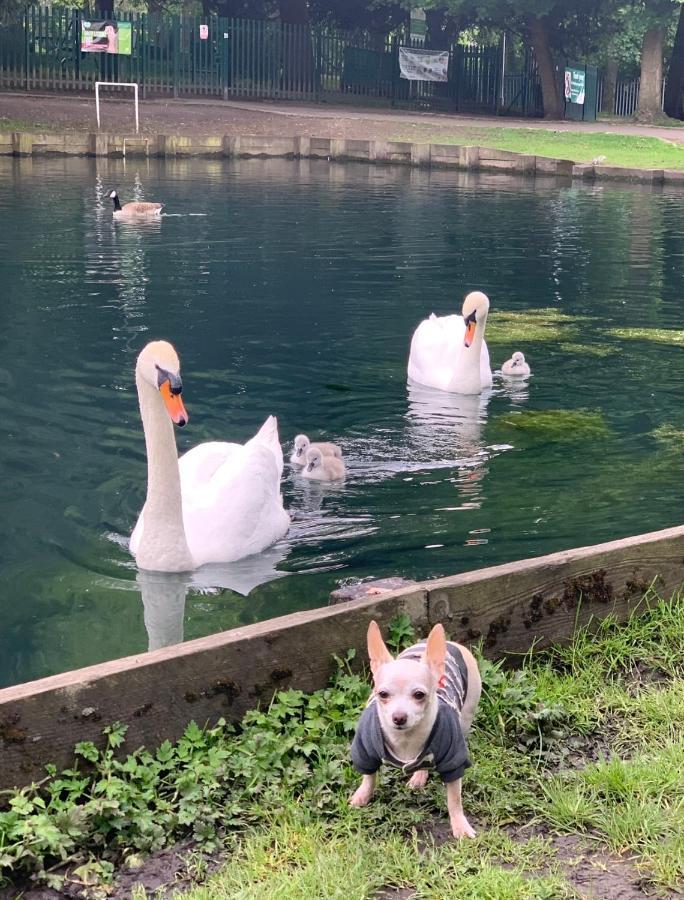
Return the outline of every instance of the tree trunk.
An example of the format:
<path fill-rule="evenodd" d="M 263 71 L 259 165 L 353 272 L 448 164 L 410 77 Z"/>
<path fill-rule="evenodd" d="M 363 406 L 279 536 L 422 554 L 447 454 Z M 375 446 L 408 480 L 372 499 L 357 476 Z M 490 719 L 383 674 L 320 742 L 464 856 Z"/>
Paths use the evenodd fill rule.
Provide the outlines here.
<path fill-rule="evenodd" d="M 664 99 L 664 111 L 668 116 L 678 119 L 684 119 L 684 3 L 680 8 L 679 20 L 668 71 Z"/>
<path fill-rule="evenodd" d="M 549 26 L 548 18 L 543 17 L 530 17 L 526 22 L 540 77 L 545 118 L 556 119 L 562 118 L 563 109 L 550 47 L 548 34 Z"/>
<path fill-rule="evenodd" d="M 615 100 L 618 71 L 618 61 L 611 59 L 607 62 L 603 83 L 602 102 L 601 111 L 608 115 L 613 115 L 615 108 Z"/>
<path fill-rule="evenodd" d="M 662 116 L 661 97 L 662 85 L 664 28 L 658 25 L 649 27 L 645 33 L 642 44 L 639 100 L 637 112 L 637 119 L 644 121 L 652 121 Z"/>
<path fill-rule="evenodd" d="M 442 7 L 435 9 L 425 9 L 427 35 L 426 36 L 426 48 L 433 50 L 443 50 L 448 49 L 448 41 L 444 32 L 446 9 Z"/>

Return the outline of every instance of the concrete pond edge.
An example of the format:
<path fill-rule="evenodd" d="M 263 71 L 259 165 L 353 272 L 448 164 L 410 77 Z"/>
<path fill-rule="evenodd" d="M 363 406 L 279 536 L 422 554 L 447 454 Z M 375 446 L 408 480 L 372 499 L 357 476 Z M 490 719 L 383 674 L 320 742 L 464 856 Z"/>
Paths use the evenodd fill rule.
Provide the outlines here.
<path fill-rule="evenodd" d="M 229 135 L 217 136 L 132 135 L 101 133 L 58 133 L 2 132 L 0 136 L 0 155 L 18 157 L 52 155 L 102 157 L 183 158 L 192 157 L 321 159 L 461 170 L 554 176 L 586 181 L 613 180 L 656 185 L 684 184 L 684 170 L 648 169 L 575 163 L 567 160 L 474 146 L 446 144 L 306 137 L 233 136 Z"/>
<path fill-rule="evenodd" d="M 384 632 L 397 614 L 407 614 L 420 635 L 437 622 L 443 622 L 450 636 L 467 644 L 481 643 L 484 653 L 493 658 L 516 655 L 570 639 L 576 628 L 611 615 L 623 622 L 651 588 L 668 597 L 684 586 L 684 525 L 665 530 L 469 572 L 384 592 L 372 587 L 358 599 L 280 617 L 142 654 L 123 658 L 0 690 L 0 789 L 23 785 L 43 778 L 48 761 L 62 768 L 73 761 L 73 746 L 79 741 L 101 742 L 102 727 L 116 721 L 128 724 L 127 748 L 156 747 L 165 739 L 177 740 L 191 719 L 203 725 L 221 717 L 238 722 L 249 708 L 269 702 L 275 691 L 290 687 L 312 692 L 326 685 L 333 669 L 333 657 L 356 647 L 359 665 L 365 661 L 365 636 L 369 621 L 376 618 Z"/>

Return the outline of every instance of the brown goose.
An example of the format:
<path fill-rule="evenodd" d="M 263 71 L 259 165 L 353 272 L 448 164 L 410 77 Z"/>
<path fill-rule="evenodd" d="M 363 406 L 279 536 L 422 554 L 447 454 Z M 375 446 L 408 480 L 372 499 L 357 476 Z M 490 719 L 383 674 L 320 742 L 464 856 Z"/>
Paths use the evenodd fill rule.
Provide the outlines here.
<path fill-rule="evenodd" d="M 114 206 L 113 216 L 117 218 L 134 217 L 146 217 L 159 216 L 164 204 L 151 202 L 131 202 L 125 203 L 122 207 L 116 190 L 112 190 L 109 195 L 113 202 Z"/>

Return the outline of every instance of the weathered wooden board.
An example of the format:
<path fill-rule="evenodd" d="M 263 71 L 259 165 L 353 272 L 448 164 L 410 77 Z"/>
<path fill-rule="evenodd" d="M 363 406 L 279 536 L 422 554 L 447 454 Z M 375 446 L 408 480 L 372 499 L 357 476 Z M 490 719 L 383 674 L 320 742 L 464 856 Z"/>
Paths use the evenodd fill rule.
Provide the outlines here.
<path fill-rule="evenodd" d="M 577 625 L 587 624 L 593 617 L 602 619 L 611 614 L 623 621 L 652 585 L 662 595 L 669 596 L 684 585 L 684 526 L 482 570 L 424 583 L 428 596 L 428 618 L 431 623 L 442 622 L 452 638 L 469 643 L 481 640 L 485 653 L 494 656 L 526 652 L 532 647 L 540 648 L 570 638 Z"/>
<path fill-rule="evenodd" d="M 298 613 L 193 641 L 0 690 L 0 788 L 21 785 L 44 776 L 44 765 L 49 761 L 63 767 L 71 762 L 74 743 L 85 739 L 99 743 L 103 726 L 118 720 L 129 725 L 127 747 L 156 746 L 165 739 L 177 739 L 192 718 L 200 724 L 215 721 L 222 716 L 235 721 L 261 701 L 268 703 L 276 689 L 291 686 L 310 691 L 326 684 L 333 670 L 332 654 L 344 654 L 349 647 L 364 648 L 367 623 L 374 617 L 385 627 L 395 615 L 406 612 L 422 631 L 427 626 L 425 590 L 415 589 L 410 592 L 355 601 L 345 605 Z"/>
<path fill-rule="evenodd" d="M 288 686 L 311 690 L 324 686 L 331 672 L 331 657 L 353 647 L 365 658 L 365 634 L 369 619 L 376 618 L 384 629 L 399 612 L 409 614 L 419 633 L 441 620 L 452 637 L 470 644 L 481 640 L 487 655 L 514 654 L 570 637 L 576 625 L 611 614 L 622 620 L 653 583 L 666 596 L 684 585 L 684 526 L 423 583 L 398 591 L 280 618 L 171 647 L 0 690 L 0 788 L 23 784 L 42 776 L 44 763 L 69 764 L 74 743 L 81 740 L 98 740 L 103 726 L 117 720 L 129 724 L 128 748 L 177 738 L 191 718 L 203 724 L 223 716 L 235 720 L 261 701 L 268 702 L 274 690 Z"/>

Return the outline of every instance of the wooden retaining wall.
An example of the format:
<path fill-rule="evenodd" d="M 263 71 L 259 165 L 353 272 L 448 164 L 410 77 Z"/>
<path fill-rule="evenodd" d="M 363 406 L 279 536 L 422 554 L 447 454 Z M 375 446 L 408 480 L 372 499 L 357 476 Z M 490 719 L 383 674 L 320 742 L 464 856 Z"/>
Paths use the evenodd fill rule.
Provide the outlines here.
<path fill-rule="evenodd" d="M 366 162 L 535 175 L 553 175 L 579 179 L 622 180 L 651 184 L 684 184 L 684 171 L 576 164 L 571 161 L 474 146 L 306 137 L 228 136 L 121 135 L 104 133 L 74 134 L 10 132 L 0 132 L 0 156 L 63 155 L 73 156 L 166 158 L 187 157 L 265 157 L 322 158 L 333 160 Z"/>
<path fill-rule="evenodd" d="M 42 777 L 44 763 L 70 764 L 73 745 L 80 740 L 99 741 L 103 725 L 119 720 L 129 725 L 127 747 L 155 746 L 165 739 L 177 739 L 191 718 L 202 724 L 223 716 L 234 721 L 260 702 L 267 703 L 275 690 L 291 686 L 309 691 L 324 686 L 331 673 L 331 654 L 343 654 L 350 646 L 359 649 L 359 660 L 365 659 L 365 634 L 369 619 L 376 618 L 384 630 L 397 613 L 407 613 L 421 633 L 441 620 L 453 638 L 469 643 L 481 641 L 486 654 L 493 657 L 520 653 L 570 638 L 577 624 L 612 614 L 622 621 L 652 584 L 666 596 L 684 585 L 684 526 L 630 538 L 476 571 L 411 586 L 403 590 L 282 617 L 181 644 L 0 690 L 0 788 L 24 784 Z"/>

